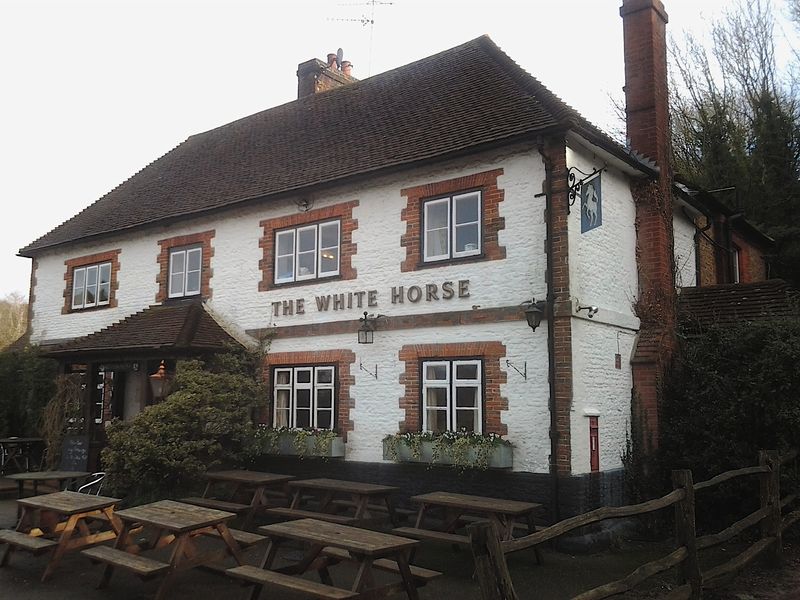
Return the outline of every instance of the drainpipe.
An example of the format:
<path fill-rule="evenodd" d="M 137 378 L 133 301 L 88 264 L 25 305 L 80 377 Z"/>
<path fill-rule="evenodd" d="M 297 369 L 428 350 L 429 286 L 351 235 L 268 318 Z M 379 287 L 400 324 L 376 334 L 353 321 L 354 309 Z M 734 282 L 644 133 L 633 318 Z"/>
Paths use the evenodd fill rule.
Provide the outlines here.
<path fill-rule="evenodd" d="M 560 497 L 559 480 L 557 468 L 557 446 L 560 435 L 557 425 L 555 406 L 555 344 L 554 321 L 554 294 L 552 280 L 553 267 L 552 230 L 552 164 L 544 149 L 544 143 L 540 140 L 537 147 L 545 167 L 545 173 L 544 192 L 535 196 L 544 195 L 546 200 L 545 218 L 546 226 L 546 271 L 545 275 L 547 291 L 546 302 L 546 314 L 548 326 L 548 371 L 549 393 L 548 405 L 550 417 L 549 435 L 550 441 L 550 455 L 549 466 L 551 489 L 551 519 L 554 524 L 560 521 Z"/>

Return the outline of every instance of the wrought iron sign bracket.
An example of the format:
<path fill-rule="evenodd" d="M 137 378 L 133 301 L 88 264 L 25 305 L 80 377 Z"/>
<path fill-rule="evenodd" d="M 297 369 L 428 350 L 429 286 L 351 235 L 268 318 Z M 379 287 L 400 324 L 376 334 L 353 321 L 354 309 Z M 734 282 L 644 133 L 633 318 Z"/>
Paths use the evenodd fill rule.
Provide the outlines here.
<path fill-rule="evenodd" d="M 523 376 L 524 380 L 527 380 L 527 361 L 523 361 L 523 369 L 521 372 L 510 360 L 506 360 L 506 365 L 514 370 L 522 376 Z"/>
<path fill-rule="evenodd" d="M 359 362 L 359 369 L 366 372 L 367 373 L 377 380 L 378 366 L 377 364 L 375 365 L 374 372 L 369 370 L 368 368 L 363 365 L 363 363 Z"/>
<path fill-rule="evenodd" d="M 571 212 L 570 207 L 572 207 L 580 193 L 582 185 L 599 175 L 607 169 L 605 165 L 599 169 L 594 167 L 591 173 L 586 173 L 576 167 L 569 167 L 568 172 L 569 192 L 567 209 L 568 214 Z M 581 173 L 584 177 L 578 180 L 576 173 Z"/>

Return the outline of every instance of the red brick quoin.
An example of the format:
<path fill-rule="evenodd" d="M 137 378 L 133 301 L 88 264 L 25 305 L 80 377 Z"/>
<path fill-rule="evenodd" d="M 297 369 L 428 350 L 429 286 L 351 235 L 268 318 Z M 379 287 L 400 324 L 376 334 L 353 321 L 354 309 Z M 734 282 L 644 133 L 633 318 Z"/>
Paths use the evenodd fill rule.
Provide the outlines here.
<path fill-rule="evenodd" d="M 274 282 L 275 240 L 275 232 L 282 229 L 329 220 L 340 219 L 340 271 L 338 276 L 329 279 L 351 280 L 356 278 L 357 274 L 352 265 L 352 258 L 356 253 L 358 245 L 352 242 L 352 234 L 358 227 L 358 221 L 352 217 L 353 209 L 359 205 L 359 201 L 355 200 L 318 209 L 303 213 L 263 220 L 260 225 L 265 231 L 259 242 L 259 246 L 263 251 L 263 257 L 259 262 L 259 267 L 262 273 L 262 279 L 259 283 L 259 291 L 266 291 L 276 288 L 303 284 L 309 282 L 289 283 L 276 286 Z M 314 278 L 312 282 L 320 281 Z"/>
<path fill-rule="evenodd" d="M 461 262 L 471 262 L 483 260 L 497 260 L 505 258 L 506 254 L 505 248 L 498 245 L 498 231 L 505 229 L 504 218 L 499 216 L 499 203 L 504 200 L 504 190 L 497 188 L 497 178 L 504 173 L 502 168 L 484 172 L 409 188 L 402 189 L 400 194 L 407 197 L 407 204 L 401 213 L 401 218 L 407 225 L 406 233 L 401 236 L 401 246 L 406 248 L 406 258 L 401 265 L 401 272 L 415 271 L 422 267 L 441 265 L 442 262 L 423 264 L 422 249 L 422 203 L 426 200 L 472 190 L 480 190 L 482 194 L 482 255 L 457 260 Z"/>
<path fill-rule="evenodd" d="M 405 419 L 399 423 L 399 432 L 419 431 L 421 427 L 420 401 L 421 397 L 420 384 L 420 361 L 427 359 L 438 359 L 479 358 L 483 360 L 483 407 L 484 433 L 507 434 L 507 427 L 501 420 L 502 412 L 508 409 L 508 400 L 500 396 L 500 385 L 506 382 L 508 376 L 500 368 L 500 359 L 506 355 L 506 348 L 500 341 L 436 344 L 414 344 L 402 346 L 399 353 L 399 359 L 405 363 L 405 371 L 400 376 L 399 382 L 405 385 L 405 395 L 399 399 L 400 406 L 405 412 Z"/>
<path fill-rule="evenodd" d="M 202 249 L 201 280 L 201 298 L 206 299 L 212 298 L 212 290 L 210 286 L 210 280 L 212 276 L 211 259 L 214 254 L 214 249 L 211 245 L 211 241 L 215 235 L 215 229 L 203 232 L 175 237 L 157 241 L 161 249 L 157 259 L 160 268 L 156 281 L 158 285 L 158 291 L 156 295 L 156 303 L 164 302 L 168 297 L 169 255 L 171 249 L 186 246 L 200 245 Z"/>
<path fill-rule="evenodd" d="M 270 401 L 267 412 L 262 420 L 271 424 L 272 416 L 272 367 L 281 366 L 300 366 L 331 365 L 336 368 L 336 409 L 337 413 L 335 429 L 346 442 L 348 432 L 353 430 L 353 422 L 350 418 L 350 412 L 354 407 L 354 401 L 351 395 L 350 391 L 355 382 L 355 377 L 351 373 L 351 366 L 355 360 L 355 354 L 349 350 L 341 349 L 339 350 L 286 352 L 270 353 L 264 358 L 266 386 L 270 391 Z"/>
<path fill-rule="evenodd" d="M 65 260 L 66 271 L 64 277 L 66 283 L 63 295 L 64 299 L 64 305 L 62 308 L 62 314 L 73 312 L 72 307 L 73 274 L 75 268 L 95 264 L 111 262 L 111 276 L 109 300 L 109 304 L 96 307 L 91 307 L 87 309 L 75 309 L 82 312 L 86 310 L 92 310 L 98 308 L 112 308 L 118 305 L 116 294 L 118 287 L 118 273 L 120 268 L 119 260 L 120 248 L 108 251 Z"/>

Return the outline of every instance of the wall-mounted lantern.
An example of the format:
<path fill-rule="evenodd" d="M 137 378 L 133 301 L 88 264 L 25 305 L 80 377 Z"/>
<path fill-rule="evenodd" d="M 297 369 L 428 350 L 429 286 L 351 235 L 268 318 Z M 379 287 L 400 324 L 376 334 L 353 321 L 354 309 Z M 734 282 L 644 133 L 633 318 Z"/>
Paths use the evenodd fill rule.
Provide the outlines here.
<path fill-rule="evenodd" d="M 546 301 L 542 300 L 536 302 L 534 297 L 531 301 L 527 301 L 522 304 L 525 308 L 525 313 L 526 321 L 534 332 L 541 323 L 542 319 L 545 315 Z"/>
<path fill-rule="evenodd" d="M 360 319 L 361 325 L 358 331 L 358 344 L 372 344 L 374 340 L 374 333 L 376 329 L 378 319 L 384 317 L 384 315 L 370 315 L 365 311 Z"/>
<path fill-rule="evenodd" d="M 150 383 L 153 396 L 156 399 L 162 399 L 165 397 L 168 387 L 169 378 L 167 374 L 164 360 L 162 360 L 157 371 L 149 376 Z"/>

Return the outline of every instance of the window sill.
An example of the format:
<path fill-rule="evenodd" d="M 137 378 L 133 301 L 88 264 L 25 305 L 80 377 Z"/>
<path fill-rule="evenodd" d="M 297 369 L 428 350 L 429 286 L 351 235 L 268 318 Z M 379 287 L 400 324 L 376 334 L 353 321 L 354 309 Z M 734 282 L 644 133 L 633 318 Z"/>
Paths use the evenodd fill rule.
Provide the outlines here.
<path fill-rule="evenodd" d="M 433 453 L 434 441 L 422 440 L 420 446 L 419 456 L 415 456 L 413 450 L 407 445 L 401 441 L 394 442 L 390 440 L 383 439 L 383 456 L 384 460 L 407 463 L 421 463 L 429 465 L 447 465 L 468 468 L 478 468 L 505 469 L 513 467 L 513 449 L 511 445 L 503 444 L 494 446 L 489 450 L 486 467 L 480 466 L 479 453 L 476 448 L 468 448 L 463 463 L 457 460 L 446 450 L 434 459 Z"/>
<path fill-rule="evenodd" d="M 477 255 L 448 259 L 426 262 L 421 262 L 417 263 L 415 270 L 462 264 L 469 263 L 480 262 L 488 260 L 486 254 L 482 254 Z"/>
<path fill-rule="evenodd" d="M 105 309 L 112 308 L 116 304 L 109 303 L 101 305 L 82 308 L 74 308 L 70 307 L 67 312 L 68 314 L 87 313 Z"/>
<path fill-rule="evenodd" d="M 304 280 L 279 283 L 272 283 L 269 289 L 272 290 L 306 286 L 312 284 L 322 284 L 324 283 L 344 280 L 341 274 L 331 276 Z"/>

